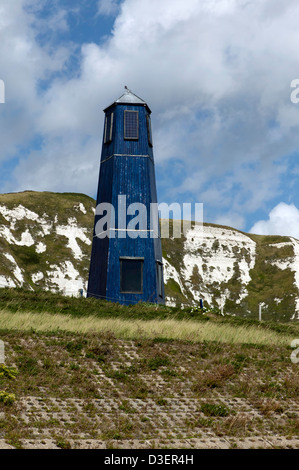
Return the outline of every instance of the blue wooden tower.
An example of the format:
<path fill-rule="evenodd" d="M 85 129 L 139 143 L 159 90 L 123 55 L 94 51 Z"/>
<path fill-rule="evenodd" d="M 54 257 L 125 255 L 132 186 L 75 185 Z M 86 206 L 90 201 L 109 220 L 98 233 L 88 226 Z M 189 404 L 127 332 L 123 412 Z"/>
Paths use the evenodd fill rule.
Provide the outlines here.
<path fill-rule="evenodd" d="M 151 126 L 151 110 L 145 102 L 126 87 L 124 94 L 104 110 L 105 119 L 95 219 L 87 296 L 91 296 L 125 304 L 133 304 L 141 302 L 165 303 L 164 290 L 161 241 L 158 221 L 156 184 Z"/>

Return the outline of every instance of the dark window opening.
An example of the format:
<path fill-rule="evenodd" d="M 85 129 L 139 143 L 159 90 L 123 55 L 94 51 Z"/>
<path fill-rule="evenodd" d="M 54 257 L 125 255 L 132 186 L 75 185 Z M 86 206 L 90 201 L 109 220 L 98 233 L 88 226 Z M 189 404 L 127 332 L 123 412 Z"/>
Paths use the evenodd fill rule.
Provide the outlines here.
<path fill-rule="evenodd" d="M 157 268 L 157 288 L 158 296 L 163 297 L 163 267 L 161 262 L 159 261 L 158 260 L 156 264 Z"/>
<path fill-rule="evenodd" d="M 138 140 L 139 136 L 138 127 L 139 127 L 138 112 L 139 111 L 125 110 L 124 113 L 124 138 L 128 140 Z"/>
<path fill-rule="evenodd" d="M 139 293 L 139 294 L 143 292 L 143 266 L 144 260 L 139 258 L 120 258 L 120 292 L 123 293 Z"/>
<path fill-rule="evenodd" d="M 107 114 L 105 121 L 104 141 L 104 143 L 108 143 L 112 141 L 113 122 L 113 113 L 112 113 L 108 115 Z"/>
<path fill-rule="evenodd" d="M 147 124 L 147 130 L 148 138 L 148 142 L 150 146 L 153 146 L 152 137 L 151 120 L 150 116 L 148 115 L 146 116 Z"/>

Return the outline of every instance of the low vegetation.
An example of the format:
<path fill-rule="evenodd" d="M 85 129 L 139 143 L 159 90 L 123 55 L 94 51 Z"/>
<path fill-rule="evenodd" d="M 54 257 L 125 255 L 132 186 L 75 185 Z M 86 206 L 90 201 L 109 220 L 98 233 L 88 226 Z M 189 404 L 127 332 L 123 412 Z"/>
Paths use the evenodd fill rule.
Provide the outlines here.
<path fill-rule="evenodd" d="M 135 339 L 140 337 L 151 339 L 159 337 L 163 338 L 196 342 L 205 341 L 217 341 L 231 344 L 236 343 L 289 345 L 292 339 L 299 335 L 299 323 L 280 324 L 241 318 L 227 315 L 223 316 L 215 309 L 208 311 L 204 309 L 192 307 L 183 308 L 162 306 L 144 303 L 126 306 L 92 298 L 73 298 L 42 291 L 38 293 L 21 289 L 0 289 L 0 328 L 42 331 L 67 331 L 76 333 L 105 332 L 113 331 L 116 337 L 123 339 Z"/>
<path fill-rule="evenodd" d="M 23 290 L 1 289 L 0 294 L 0 339 L 5 343 L 5 364 L 0 365 L 0 439 L 17 448 L 43 447 L 49 445 L 60 448 L 76 448 L 88 446 L 124 447 L 175 447 L 196 446 L 200 440 L 223 439 L 228 447 L 242 446 L 247 438 L 248 446 L 266 446 L 271 442 L 272 447 L 297 446 L 299 433 L 298 406 L 299 387 L 298 365 L 290 360 L 292 340 L 299 337 L 299 325 L 295 323 L 281 324 L 220 315 L 215 311 L 190 308 L 184 309 L 142 304 L 127 307 L 93 299 L 68 298 L 46 292 L 36 293 Z"/>

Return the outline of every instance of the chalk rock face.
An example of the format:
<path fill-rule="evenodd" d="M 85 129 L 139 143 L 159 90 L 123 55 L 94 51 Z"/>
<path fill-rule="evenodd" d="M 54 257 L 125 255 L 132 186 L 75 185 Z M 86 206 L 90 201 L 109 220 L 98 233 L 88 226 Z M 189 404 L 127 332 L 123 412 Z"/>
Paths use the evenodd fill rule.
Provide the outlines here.
<path fill-rule="evenodd" d="M 167 305 L 184 305 L 197 306 L 202 299 L 204 307 L 214 307 L 227 313 L 258 318 L 259 304 L 262 304 L 263 318 L 283 321 L 299 319 L 299 241 L 292 237 L 272 236 L 262 236 L 243 233 L 235 229 L 211 224 L 197 225 L 193 224 L 180 238 L 173 238 L 170 225 L 170 238 L 162 238 L 165 291 Z M 90 260 L 95 204 L 93 199 L 81 194 L 39 192 L 25 191 L 27 192 L 0 195 L 0 287 L 22 287 L 33 290 L 42 289 L 74 296 L 80 295 L 81 290 L 86 293 Z"/>
<path fill-rule="evenodd" d="M 256 243 L 247 236 L 239 232 L 219 227 L 206 226 L 202 227 L 196 227 L 187 233 L 184 247 L 186 252 L 183 258 L 183 262 L 186 268 L 183 271 L 185 280 L 189 285 L 195 299 L 202 297 L 210 304 L 214 301 L 221 307 L 224 305 L 225 296 L 228 295 L 228 288 L 220 289 L 228 284 L 237 277 L 240 287 L 239 295 L 236 300 L 239 304 L 242 299 L 246 297 L 248 293 L 246 286 L 251 279 L 250 274 L 250 270 L 254 268 L 256 253 Z M 192 276 L 195 269 L 203 280 L 205 277 L 206 288 L 200 291 L 197 286 L 192 283 Z M 218 286 L 219 292 L 219 296 L 208 289 L 208 285 Z"/>
<path fill-rule="evenodd" d="M 163 240 L 164 266 L 164 278 L 166 286 L 166 298 L 169 305 L 199 305 L 201 298 L 204 306 L 217 308 L 222 312 L 258 318 L 259 304 L 262 304 L 263 318 L 284 321 L 299 319 L 299 241 L 291 237 L 273 236 L 263 236 L 243 233 L 232 228 L 210 224 L 193 225 L 181 239 L 171 238 Z"/>
<path fill-rule="evenodd" d="M 86 290 L 90 257 L 90 249 L 92 241 L 92 222 L 94 214 L 95 201 L 87 196 L 76 194 L 39 193 L 30 191 L 22 193 L 0 195 L 0 287 L 22 287 L 32 289 L 40 288 L 69 295 L 79 295 L 80 290 Z"/>

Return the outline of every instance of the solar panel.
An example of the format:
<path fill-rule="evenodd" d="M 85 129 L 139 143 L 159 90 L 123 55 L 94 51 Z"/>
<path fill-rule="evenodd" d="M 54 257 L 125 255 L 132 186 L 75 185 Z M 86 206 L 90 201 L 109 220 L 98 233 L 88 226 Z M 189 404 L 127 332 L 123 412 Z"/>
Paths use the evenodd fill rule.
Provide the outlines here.
<path fill-rule="evenodd" d="M 124 113 L 124 138 L 127 139 L 138 140 L 138 111 L 131 111 L 125 110 Z"/>

